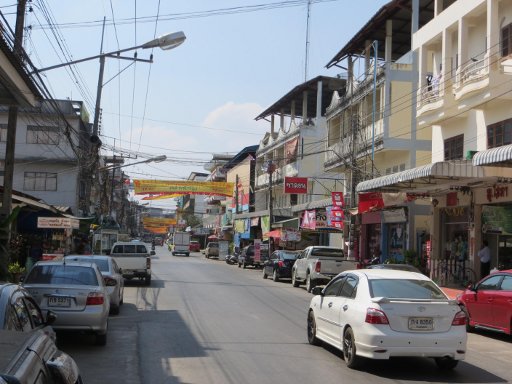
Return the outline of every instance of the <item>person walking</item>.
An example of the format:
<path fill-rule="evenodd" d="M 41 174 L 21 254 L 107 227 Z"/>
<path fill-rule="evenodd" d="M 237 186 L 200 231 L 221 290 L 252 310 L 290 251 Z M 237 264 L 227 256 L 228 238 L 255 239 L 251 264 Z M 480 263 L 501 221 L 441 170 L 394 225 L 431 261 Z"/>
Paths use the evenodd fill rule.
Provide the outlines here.
<path fill-rule="evenodd" d="M 488 246 L 488 241 L 484 239 L 481 250 L 478 252 L 478 256 L 480 260 L 480 266 L 481 278 L 485 277 L 485 276 L 489 275 L 490 271 L 491 252 Z"/>

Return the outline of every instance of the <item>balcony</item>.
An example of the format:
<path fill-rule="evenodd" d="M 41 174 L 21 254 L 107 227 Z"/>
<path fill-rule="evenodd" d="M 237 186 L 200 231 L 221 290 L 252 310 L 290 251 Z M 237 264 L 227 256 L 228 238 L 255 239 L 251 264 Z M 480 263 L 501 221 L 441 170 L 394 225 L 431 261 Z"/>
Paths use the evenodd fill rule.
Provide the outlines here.
<path fill-rule="evenodd" d="M 417 90 L 417 116 L 420 116 L 424 113 L 429 111 L 436 110 L 442 107 L 444 103 L 444 87 L 441 83 L 440 78 L 436 78 L 438 79 L 433 80 L 431 84 L 426 85 Z"/>
<path fill-rule="evenodd" d="M 284 177 L 294 177 L 298 175 L 298 163 L 294 162 L 286 165 L 282 167 L 275 170 L 272 175 L 272 179 L 273 183 L 281 183 L 284 181 Z M 257 176 L 256 183 L 256 189 L 262 188 L 268 186 L 269 182 L 269 174 L 266 172 Z"/>
<path fill-rule="evenodd" d="M 457 69 L 456 76 L 456 80 L 453 89 L 455 99 L 458 100 L 470 93 L 488 87 L 489 83 L 489 52 L 487 52 L 483 59 L 473 59 L 467 64 Z"/>

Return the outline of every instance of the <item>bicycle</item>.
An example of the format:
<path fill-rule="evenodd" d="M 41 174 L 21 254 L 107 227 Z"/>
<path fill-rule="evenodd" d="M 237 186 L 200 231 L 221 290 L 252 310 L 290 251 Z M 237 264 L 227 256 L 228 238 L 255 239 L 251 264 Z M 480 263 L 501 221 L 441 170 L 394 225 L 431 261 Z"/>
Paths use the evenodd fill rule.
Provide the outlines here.
<path fill-rule="evenodd" d="M 470 283 L 474 283 L 476 280 L 476 273 L 472 268 L 465 266 L 465 261 L 463 261 L 449 260 L 447 259 L 440 262 L 438 266 L 438 274 L 441 286 L 445 286 L 453 284 L 463 287 L 467 287 Z M 449 262 L 453 261 L 453 263 Z"/>

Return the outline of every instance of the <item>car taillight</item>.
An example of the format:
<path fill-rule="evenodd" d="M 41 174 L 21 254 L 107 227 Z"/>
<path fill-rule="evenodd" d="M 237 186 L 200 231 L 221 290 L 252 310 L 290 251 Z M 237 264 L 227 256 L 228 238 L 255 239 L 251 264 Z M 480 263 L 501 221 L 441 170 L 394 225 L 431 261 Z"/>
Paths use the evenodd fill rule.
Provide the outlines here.
<path fill-rule="evenodd" d="M 114 279 L 110 277 L 104 277 L 104 281 L 106 286 L 115 286 L 117 285 L 117 281 Z"/>
<path fill-rule="evenodd" d="M 460 312 L 457 312 L 452 322 L 452 325 L 455 326 L 465 326 L 466 324 L 466 314 L 462 311 L 458 311 Z"/>
<path fill-rule="evenodd" d="M 365 267 L 365 265 L 363 263 L 359 262 L 356 264 L 356 269 L 364 269 Z"/>
<path fill-rule="evenodd" d="M 389 324 L 388 318 L 384 312 L 375 308 L 367 308 L 367 312 L 365 320 L 366 323 L 373 324 Z"/>
<path fill-rule="evenodd" d="M 150 257 L 147 257 L 146 262 L 146 269 L 151 269 L 151 261 Z"/>
<path fill-rule="evenodd" d="M 283 268 L 285 265 L 283 261 L 279 260 L 278 262 L 278 266 L 279 268 Z"/>
<path fill-rule="evenodd" d="M 86 305 L 102 305 L 104 302 L 104 296 L 102 293 L 96 292 L 90 292 L 87 298 Z"/>
<path fill-rule="evenodd" d="M 321 262 L 319 261 L 317 261 L 315 265 L 315 272 L 320 273 L 321 271 Z"/>

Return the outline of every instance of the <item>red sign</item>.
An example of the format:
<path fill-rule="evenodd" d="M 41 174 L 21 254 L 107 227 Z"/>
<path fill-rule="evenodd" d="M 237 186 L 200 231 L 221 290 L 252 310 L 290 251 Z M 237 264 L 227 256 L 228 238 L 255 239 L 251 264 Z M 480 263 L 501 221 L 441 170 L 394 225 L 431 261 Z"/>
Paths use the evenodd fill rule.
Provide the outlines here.
<path fill-rule="evenodd" d="M 343 192 L 332 192 L 332 203 L 333 207 L 344 207 L 344 197 Z"/>
<path fill-rule="evenodd" d="M 308 182 L 308 178 L 298 177 L 285 177 L 284 185 L 285 183 L 284 193 L 297 194 L 306 194 L 307 192 Z"/>

